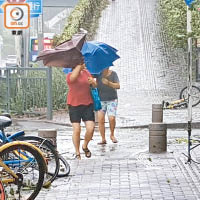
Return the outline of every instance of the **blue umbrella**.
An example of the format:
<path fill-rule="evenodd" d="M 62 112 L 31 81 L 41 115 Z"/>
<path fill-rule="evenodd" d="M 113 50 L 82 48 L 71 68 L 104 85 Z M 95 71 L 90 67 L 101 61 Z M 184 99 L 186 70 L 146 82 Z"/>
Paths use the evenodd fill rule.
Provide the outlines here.
<path fill-rule="evenodd" d="M 72 73 L 72 68 L 63 68 L 63 72 L 66 74 L 70 73 L 71 71 Z"/>
<path fill-rule="evenodd" d="M 90 72 L 92 74 L 98 74 L 102 72 L 103 70 L 103 69 L 113 66 L 113 62 L 119 58 L 120 58 L 116 53 L 117 51 L 118 50 L 105 43 L 94 41 L 89 41 L 84 43 L 82 48 L 81 51 L 82 54 L 84 58 L 85 63 L 87 68 Z"/>
<path fill-rule="evenodd" d="M 87 68 L 91 74 L 99 74 L 105 69 L 111 66 L 113 66 L 113 62 L 119 58 L 120 58 L 116 53 L 117 51 L 118 50 L 105 43 L 94 41 L 88 41 L 83 44 L 83 48 L 82 46 L 81 52 L 84 58 L 85 63 Z M 71 69 L 65 68 L 64 67 L 63 72 L 67 74 L 67 73 L 71 72 Z"/>

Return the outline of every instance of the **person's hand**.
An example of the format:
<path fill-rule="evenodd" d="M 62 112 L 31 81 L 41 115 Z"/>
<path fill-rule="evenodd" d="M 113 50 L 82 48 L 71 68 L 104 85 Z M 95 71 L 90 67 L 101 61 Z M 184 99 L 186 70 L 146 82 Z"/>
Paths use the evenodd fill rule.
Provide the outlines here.
<path fill-rule="evenodd" d="M 93 78 L 92 77 L 88 77 L 88 80 L 89 84 L 93 84 L 94 82 Z"/>
<path fill-rule="evenodd" d="M 92 87 L 97 87 L 96 78 L 90 77 L 88 77 L 88 81 L 91 86 L 92 84 Z"/>
<path fill-rule="evenodd" d="M 86 69 L 86 66 L 84 62 L 81 66 L 82 71 L 83 70 Z"/>
<path fill-rule="evenodd" d="M 110 84 L 109 83 L 108 79 L 104 78 L 102 78 L 102 83 L 106 85 Z"/>
<path fill-rule="evenodd" d="M 75 67 L 78 68 L 81 72 L 81 70 L 86 69 L 86 68 L 85 64 L 80 64 Z"/>

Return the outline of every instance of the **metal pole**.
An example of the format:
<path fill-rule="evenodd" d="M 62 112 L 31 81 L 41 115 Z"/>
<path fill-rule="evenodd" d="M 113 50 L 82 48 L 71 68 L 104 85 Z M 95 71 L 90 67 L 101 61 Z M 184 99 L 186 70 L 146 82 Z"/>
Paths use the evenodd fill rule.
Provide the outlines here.
<path fill-rule="evenodd" d="M 10 112 L 10 69 L 6 68 L 6 83 L 7 89 L 6 102 L 7 100 L 6 111 L 9 112 Z"/>
<path fill-rule="evenodd" d="M 43 14 L 41 14 L 38 18 L 38 30 L 37 28 L 38 32 L 38 52 L 42 51 L 44 49 L 43 42 Z M 41 62 L 39 62 L 40 66 L 43 66 L 43 63 Z"/>
<path fill-rule="evenodd" d="M 188 162 L 191 162 L 190 146 L 191 144 L 191 135 L 192 127 L 191 129 L 192 119 L 192 100 L 191 96 L 192 88 L 192 39 L 190 36 L 188 39 L 188 78 L 187 85 L 188 91 L 187 95 L 188 99 Z M 191 12 L 187 6 L 187 33 L 191 33 L 192 32 L 191 23 Z"/>
<path fill-rule="evenodd" d="M 24 48 L 23 51 L 24 49 L 23 55 L 24 53 L 24 67 L 28 67 L 29 65 L 29 48 L 30 34 L 30 29 L 26 29 L 25 31 L 24 29 L 24 35 L 23 33 L 24 39 L 23 37 L 24 44 Z"/>
<path fill-rule="evenodd" d="M 2 56 L 2 52 L 1 54 L 2 51 L 3 39 L 1 35 L 0 36 L 0 63 L 1 65 Z"/>
<path fill-rule="evenodd" d="M 27 33 L 25 29 L 23 32 L 23 38 L 22 42 L 23 42 L 22 48 L 24 48 L 22 50 L 23 58 L 22 61 L 23 59 L 22 63 L 23 63 L 22 67 L 27 67 L 26 64 L 26 41 Z"/>
<path fill-rule="evenodd" d="M 52 120 L 52 69 L 53 68 L 49 67 L 47 69 L 47 118 L 48 120 Z"/>
<path fill-rule="evenodd" d="M 17 65 L 21 67 L 23 62 L 22 59 L 23 61 L 22 54 L 22 35 L 15 35 L 15 46 L 17 61 Z"/>

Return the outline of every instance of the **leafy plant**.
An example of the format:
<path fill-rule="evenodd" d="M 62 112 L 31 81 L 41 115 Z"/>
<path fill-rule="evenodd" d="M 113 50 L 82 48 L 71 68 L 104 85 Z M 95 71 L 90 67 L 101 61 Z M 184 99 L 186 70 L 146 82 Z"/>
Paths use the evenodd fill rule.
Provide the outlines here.
<path fill-rule="evenodd" d="M 200 19 L 199 21 L 200 15 L 200 10 L 199 12 L 200 6 L 200 1 L 196 0 L 192 5 L 190 9 L 192 13 L 192 19 L 191 23 L 192 27 L 192 33 L 187 33 L 187 8 L 186 4 L 184 0 L 178 0 L 174 1 L 168 0 L 160 0 L 160 8 L 162 19 L 162 26 L 169 39 L 170 43 L 171 46 L 185 49 L 187 46 L 187 41 L 188 37 L 195 37 L 195 38 L 200 36 Z"/>
<path fill-rule="evenodd" d="M 78 32 L 80 28 L 82 28 L 88 31 L 87 39 L 92 39 L 98 26 L 98 20 L 101 15 L 101 11 L 105 8 L 108 3 L 108 0 L 79 0 L 78 4 L 76 6 L 67 19 L 67 22 L 63 32 L 60 36 L 56 35 L 54 38 L 54 46 L 55 46 L 67 40 L 71 39 L 72 35 L 73 35 Z"/>
<path fill-rule="evenodd" d="M 66 107 L 66 98 L 68 90 L 67 83 L 66 85 L 66 80 L 64 72 L 62 72 L 62 69 L 54 68 L 53 71 L 52 85 L 52 89 L 53 97 L 52 96 L 53 104 L 53 109 L 61 109 Z"/>

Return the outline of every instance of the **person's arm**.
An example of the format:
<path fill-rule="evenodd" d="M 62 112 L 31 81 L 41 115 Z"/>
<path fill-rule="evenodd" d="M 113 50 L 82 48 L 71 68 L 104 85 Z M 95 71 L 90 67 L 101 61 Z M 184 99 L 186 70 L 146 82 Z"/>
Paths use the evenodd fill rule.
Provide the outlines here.
<path fill-rule="evenodd" d="M 120 89 L 120 83 L 118 82 L 119 83 L 112 82 L 105 78 L 102 78 L 102 83 L 112 88 L 116 89 Z"/>
<path fill-rule="evenodd" d="M 75 68 L 75 70 L 74 68 L 69 78 L 70 82 L 73 82 L 77 80 L 75 79 L 77 79 L 79 75 L 81 70 L 84 68 L 83 65 L 77 65 Z"/>

